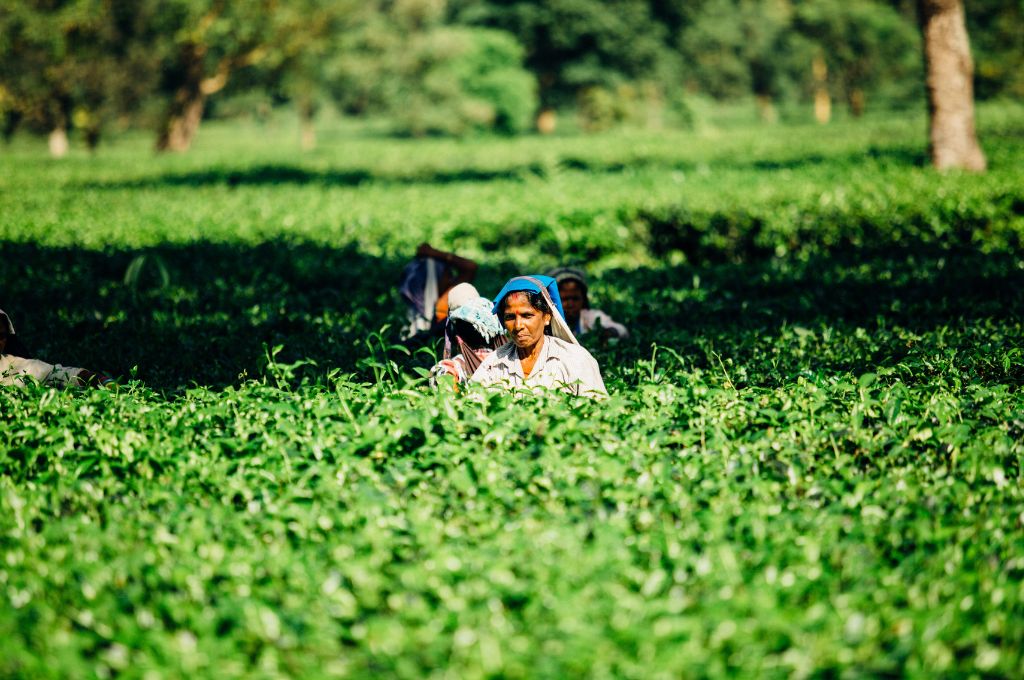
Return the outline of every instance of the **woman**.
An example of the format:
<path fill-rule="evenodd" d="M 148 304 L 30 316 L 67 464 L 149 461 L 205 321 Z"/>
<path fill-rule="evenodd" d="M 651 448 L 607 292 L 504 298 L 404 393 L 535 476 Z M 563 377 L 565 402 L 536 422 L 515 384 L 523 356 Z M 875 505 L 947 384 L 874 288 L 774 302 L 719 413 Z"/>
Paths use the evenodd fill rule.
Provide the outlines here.
<path fill-rule="evenodd" d="M 560 297 L 565 311 L 566 321 L 575 334 L 580 335 L 595 331 L 607 338 L 628 338 L 628 329 L 623 325 L 616 322 L 602 310 L 590 308 L 586 276 L 581 270 L 569 267 L 562 267 L 551 271 L 549 275 L 557 280 Z"/>
<path fill-rule="evenodd" d="M 513 277 L 498 294 L 494 310 L 512 341 L 489 355 L 472 376 L 472 381 L 485 385 L 504 384 L 513 387 L 541 387 L 562 389 L 575 395 L 598 396 L 607 394 L 597 363 L 587 350 L 580 346 L 565 321 L 555 279 L 540 275 Z"/>
<path fill-rule="evenodd" d="M 439 337 L 443 330 L 449 307 L 448 297 L 450 289 L 462 283 L 470 283 L 475 277 L 478 266 L 471 260 L 435 248 L 424 242 L 418 247 L 415 259 L 405 268 L 399 290 L 406 303 L 409 322 L 403 333 L 405 340 L 416 336 Z"/>
<path fill-rule="evenodd" d="M 452 289 L 450 299 L 451 308 L 445 326 L 444 358 L 431 370 L 430 383 L 435 387 L 439 378 L 444 375 L 451 375 L 457 384 L 466 382 L 486 357 L 505 342 L 503 327 L 494 314 L 491 301 L 478 295 L 465 299 L 462 294 L 470 284 L 461 284 Z"/>
<path fill-rule="evenodd" d="M 24 386 L 26 379 L 32 379 L 43 384 L 56 387 L 70 385 L 98 384 L 104 386 L 114 381 L 108 377 L 85 369 L 51 364 L 39 360 L 25 358 L 19 355 L 26 353 L 16 337 L 14 327 L 9 316 L 0 309 L 0 385 Z"/>

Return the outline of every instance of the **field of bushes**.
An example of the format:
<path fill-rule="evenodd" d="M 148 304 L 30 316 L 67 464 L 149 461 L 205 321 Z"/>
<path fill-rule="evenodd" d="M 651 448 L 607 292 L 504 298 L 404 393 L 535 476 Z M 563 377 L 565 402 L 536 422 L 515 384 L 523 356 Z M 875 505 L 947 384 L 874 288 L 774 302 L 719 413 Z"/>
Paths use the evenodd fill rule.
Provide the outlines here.
<path fill-rule="evenodd" d="M 155 156 L 141 137 L 50 161 L 39 142 L 23 139 L 0 151 L 0 303 L 37 357 L 116 373 L 121 386 L 110 390 L 0 389 L 0 677 L 433 677 L 1020 676 L 1024 666 L 1024 109 L 1003 104 L 979 110 L 981 137 L 992 169 L 985 175 L 938 174 L 927 167 L 923 118 L 873 119 L 831 125 L 680 132 L 623 131 L 546 139 L 399 140 L 339 124 L 322 134 L 318 151 L 302 154 L 286 127 L 208 126 L 187 156 Z M 585 262 L 593 275 L 592 298 L 633 331 L 617 345 L 588 341 L 612 394 L 600 403 L 561 395 L 427 389 L 421 374 L 433 357 L 395 345 L 402 312 L 395 286 L 401 267 L 422 240 L 480 260 L 480 291 L 492 295 L 508 275 Z"/>

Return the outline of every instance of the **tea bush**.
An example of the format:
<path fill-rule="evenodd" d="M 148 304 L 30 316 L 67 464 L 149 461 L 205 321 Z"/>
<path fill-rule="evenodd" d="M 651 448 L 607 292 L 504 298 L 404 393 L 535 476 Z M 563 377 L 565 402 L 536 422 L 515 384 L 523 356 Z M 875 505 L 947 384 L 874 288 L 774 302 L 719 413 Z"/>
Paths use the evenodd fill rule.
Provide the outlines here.
<path fill-rule="evenodd" d="M 123 385 L 115 390 L 0 390 L 0 675 L 16 677 L 310 676 L 605 677 L 876 675 L 1015 676 L 1024 669 L 1024 502 L 1021 484 L 1024 431 L 1024 284 L 1021 114 L 1010 109 L 979 115 L 993 170 L 985 176 L 938 175 L 922 166 L 920 122 L 871 121 L 819 130 L 783 128 L 723 134 L 618 132 L 596 137 L 459 142 L 382 139 L 339 128 L 320 151 L 296 160 L 274 134 L 237 127 L 205 130 L 195 155 L 152 158 L 132 138 L 97 154 L 54 163 L 23 142 L 0 155 L 0 302 L 39 357 L 119 372 Z M 507 274 L 589 257 L 594 299 L 633 330 L 630 339 L 610 345 L 588 340 L 612 392 L 608 400 L 426 388 L 420 370 L 431 358 L 393 345 L 401 313 L 393 287 L 404 260 L 423 238 L 481 258 L 480 290 L 492 294 Z"/>

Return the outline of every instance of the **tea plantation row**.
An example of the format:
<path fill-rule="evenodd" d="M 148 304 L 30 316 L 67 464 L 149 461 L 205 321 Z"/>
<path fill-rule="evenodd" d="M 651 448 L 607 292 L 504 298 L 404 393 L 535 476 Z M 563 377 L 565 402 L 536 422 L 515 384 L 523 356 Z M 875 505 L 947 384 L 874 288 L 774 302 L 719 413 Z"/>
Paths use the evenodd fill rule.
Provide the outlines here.
<path fill-rule="evenodd" d="M 0 155 L 0 303 L 40 357 L 120 372 L 126 385 L 114 391 L 0 390 L 0 677 L 683 677 L 851 675 L 1014 676 L 1024 672 L 1024 395 L 1023 114 L 1005 107 L 979 114 L 993 170 L 985 176 L 937 175 L 921 166 L 921 121 L 878 121 L 819 130 L 740 131 L 727 136 L 633 133 L 550 140 L 394 141 L 340 132 L 317 153 L 295 161 L 285 143 L 238 128 L 204 130 L 203 145 L 188 157 L 152 158 L 135 142 L 54 164 L 24 142 Z M 430 392 L 418 375 L 430 359 L 392 346 L 401 312 L 392 286 L 404 260 L 423 238 L 479 257 L 485 295 L 513 273 L 588 255 L 595 277 L 591 295 L 634 333 L 616 345 L 591 344 L 613 395 L 603 402 L 482 391 Z"/>

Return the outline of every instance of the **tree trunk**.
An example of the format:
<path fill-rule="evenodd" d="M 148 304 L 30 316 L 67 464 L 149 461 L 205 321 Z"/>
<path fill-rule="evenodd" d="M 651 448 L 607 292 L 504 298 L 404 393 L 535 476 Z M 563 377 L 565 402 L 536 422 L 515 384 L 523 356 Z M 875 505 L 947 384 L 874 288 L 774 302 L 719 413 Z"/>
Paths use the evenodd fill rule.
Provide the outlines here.
<path fill-rule="evenodd" d="M 6 112 L 2 120 L 2 135 L 5 145 L 10 143 L 17 128 L 21 121 L 22 114 L 16 111 Z"/>
<path fill-rule="evenodd" d="M 60 123 L 50 131 L 48 138 L 48 145 L 51 156 L 55 158 L 61 158 L 65 156 L 69 149 L 69 142 L 65 123 Z"/>
<path fill-rule="evenodd" d="M 158 151 L 166 151 L 183 152 L 189 149 L 198 131 L 205 106 L 206 94 L 203 89 L 203 54 L 200 48 L 192 44 L 183 48 L 181 56 L 181 78 L 160 130 L 156 146 Z"/>
<path fill-rule="evenodd" d="M 973 98 L 973 66 L 961 0 L 919 0 L 919 15 L 924 42 L 930 128 L 930 150 L 933 165 L 940 170 L 959 168 L 974 171 L 985 171 L 986 160 L 977 140 L 975 129 Z"/>
<path fill-rule="evenodd" d="M 89 125 L 84 131 L 86 145 L 90 152 L 95 152 L 99 144 L 101 137 L 101 128 L 97 125 Z"/>
<path fill-rule="evenodd" d="M 755 95 L 755 100 L 759 116 L 762 122 L 774 124 L 778 121 L 778 114 L 771 97 L 763 94 Z"/>
<path fill-rule="evenodd" d="M 541 110 L 536 119 L 536 125 L 538 132 L 545 135 L 553 133 L 557 126 L 557 114 L 553 108 L 546 108 Z"/>
<path fill-rule="evenodd" d="M 864 114 L 866 107 L 866 97 L 862 88 L 854 87 L 849 91 L 848 98 L 848 103 L 850 112 L 853 117 L 858 118 Z"/>
<path fill-rule="evenodd" d="M 300 148 L 307 151 L 315 149 L 316 144 L 316 132 L 314 122 L 314 116 L 316 107 L 311 96 L 303 96 L 299 98 L 298 109 L 300 121 Z"/>
<path fill-rule="evenodd" d="M 168 116 L 157 143 L 157 151 L 166 151 L 183 152 L 189 149 L 197 133 L 205 106 L 205 96 L 197 92 L 190 98 L 181 97 L 180 104 L 176 95 L 176 102 Z"/>
<path fill-rule="evenodd" d="M 821 124 L 825 124 L 829 122 L 831 117 L 831 98 L 828 90 L 827 73 L 827 64 L 823 57 L 819 55 L 812 60 L 812 73 L 814 80 L 814 112 L 816 121 Z"/>

